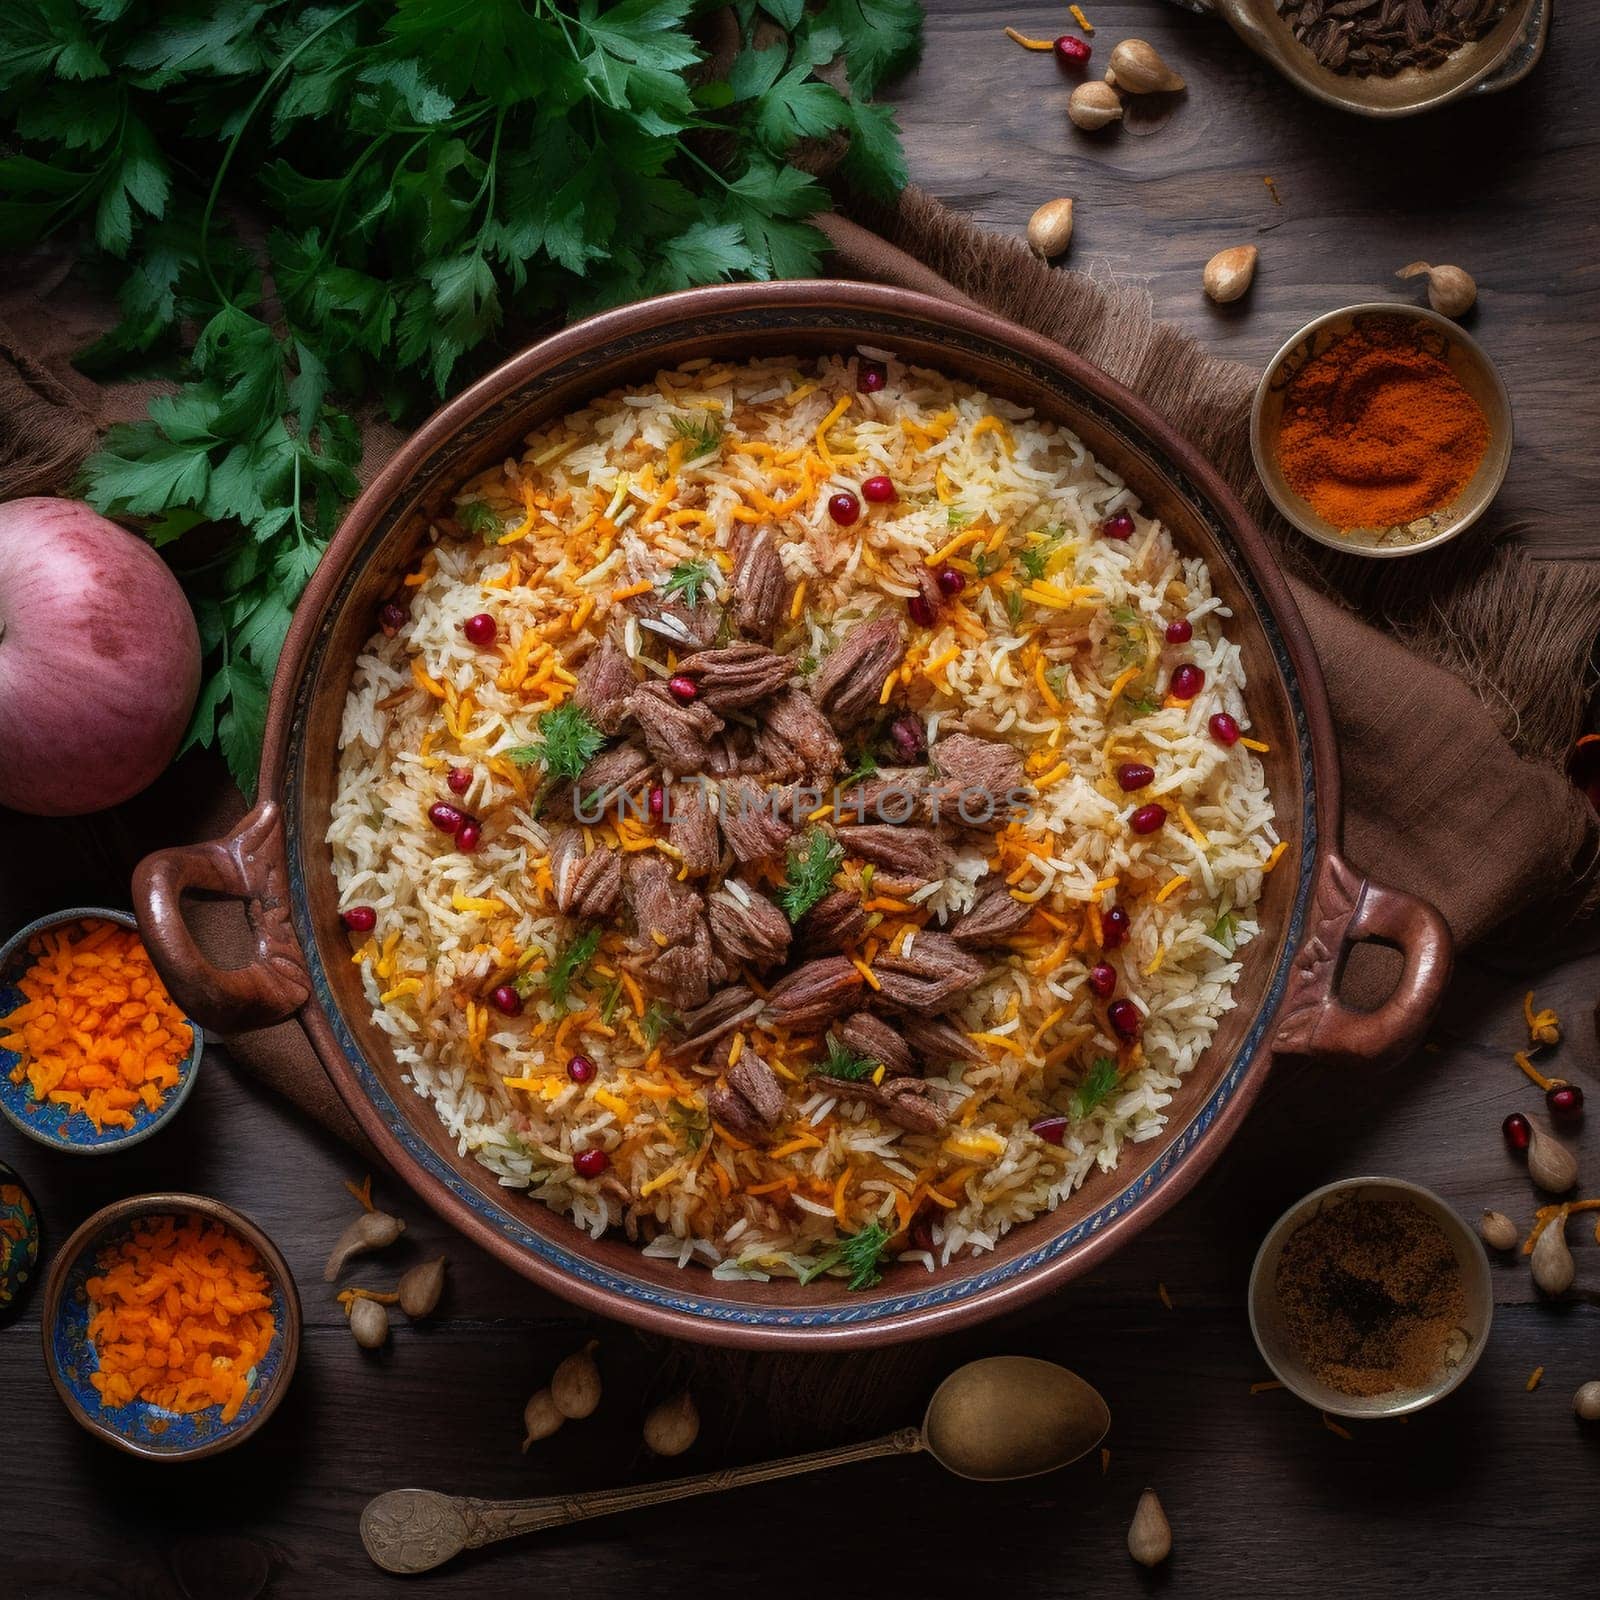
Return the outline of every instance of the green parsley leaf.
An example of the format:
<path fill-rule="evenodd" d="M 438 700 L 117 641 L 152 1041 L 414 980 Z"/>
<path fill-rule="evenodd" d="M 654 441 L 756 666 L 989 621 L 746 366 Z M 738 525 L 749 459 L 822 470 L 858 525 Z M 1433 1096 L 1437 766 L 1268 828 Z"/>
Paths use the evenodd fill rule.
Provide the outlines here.
<path fill-rule="evenodd" d="M 551 963 L 546 974 L 546 986 L 551 1000 L 559 1007 L 566 1004 L 571 987 L 580 980 L 597 953 L 603 930 L 597 925 L 589 928 L 573 942 L 562 949 Z"/>
<path fill-rule="evenodd" d="M 708 591 L 714 594 L 721 581 L 720 570 L 711 561 L 687 561 L 675 565 L 660 584 L 663 593 L 670 599 L 675 599 L 692 608 L 698 605 L 701 599 Z"/>
<path fill-rule="evenodd" d="M 797 662 L 797 670 L 802 677 L 808 677 L 815 672 L 819 664 L 817 657 L 813 654 L 808 653 Z"/>
<path fill-rule="evenodd" d="M 1073 1094 L 1070 1103 L 1071 1115 L 1077 1120 L 1083 1120 L 1115 1092 L 1120 1082 L 1115 1059 L 1099 1056 L 1093 1062 L 1088 1072 Z"/>
<path fill-rule="evenodd" d="M 1126 708 L 1140 715 L 1149 715 L 1160 709 L 1159 702 L 1147 697 L 1135 697 L 1124 694 L 1123 703 Z"/>
<path fill-rule="evenodd" d="M 828 893 L 834 873 L 843 854 L 841 847 L 818 829 L 809 829 L 802 844 L 791 845 L 788 853 L 786 879 L 777 896 L 778 902 L 792 923 L 796 923 Z"/>
<path fill-rule="evenodd" d="M 827 1056 L 815 1065 L 815 1070 L 825 1075 L 849 1081 L 859 1081 L 868 1077 L 876 1070 L 878 1063 L 847 1048 L 830 1032 L 827 1036 Z"/>
<path fill-rule="evenodd" d="M 860 751 L 853 768 L 840 783 L 840 788 L 848 788 L 876 775 L 879 770 L 879 763 L 871 749 L 863 747 Z"/>
<path fill-rule="evenodd" d="M 672 1099 L 666 1104 L 665 1112 L 668 1123 L 678 1135 L 684 1147 L 693 1152 L 701 1148 L 710 1126 L 710 1118 L 706 1108 L 678 1099 Z"/>
<path fill-rule="evenodd" d="M 586 764 L 601 750 L 606 738 L 575 703 L 568 701 L 541 715 L 535 725 L 539 738 L 535 743 L 511 749 L 508 753 L 511 760 L 521 765 L 539 763 L 551 779 L 577 780 Z"/>
<path fill-rule="evenodd" d="M 503 531 L 503 524 L 485 502 L 474 500 L 458 506 L 455 520 L 467 531 L 481 536 L 486 544 L 496 544 Z"/>
<path fill-rule="evenodd" d="M 1235 952 L 1238 920 L 1237 914 L 1232 908 L 1221 912 L 1216 920 L 1208 930 L 1208 936 L 1225 948 L 1230 955 Z"/>
<path fill-rule="evenodd" d="M 658 1001 L 652 1001 L 640 1021 L 641 1028 L 652 1050 L 668 1030 L 677 1026 L 679 1020 L 675 1012 Z"/>
<path fill-rule="evenodd" d="M 954 506 L 949 506 L 946 512 L 947 526 L 952 529 L 959 529 L 972 520 L 973 513 L 962 510 Z"/>

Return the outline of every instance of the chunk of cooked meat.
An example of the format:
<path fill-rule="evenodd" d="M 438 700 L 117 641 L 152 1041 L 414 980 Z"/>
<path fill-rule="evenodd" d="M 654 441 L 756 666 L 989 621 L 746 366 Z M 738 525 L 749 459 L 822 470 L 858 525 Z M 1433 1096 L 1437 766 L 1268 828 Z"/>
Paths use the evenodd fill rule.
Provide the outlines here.
<path fill-rule="evenodd" d="M 609 632 L 588 655 L 578 672 L 572 700 L 602 732 L 612 736 L 620 731 L 627 715 L 627 702 L 637 684 L 633 666 L 622 645 Z"/>
<path fill-rule="evenodd" d="M 616 808 L 621 800 L 645 784 L 654 771 L 654 764 L 647 753 L 630 739 L 599 753 L 584 766 L 575 786 L 575 811 L 583 821 L 596 822 L 606 812 Z"/>
<path fill-rule="evenodd" d="M 708 905 L 708 916 L 713 946 L 729 966 L 750 965 L 760 972 L 785 960 L 791 942 L 792 930 L 784 913 L 767 898 L 740 880 L 731 879 L 711 896 Z"/>
<path fill-rule="evenodd" d="M 851 889 L 834 889 L 827 894 L 803 916 L 797 929 L 803 947 L 808 954 L 836 953 L 857 943 L 866 930 L 868 915 L 859 894 Z"/>
<path fill-rule="evenodd" d="M 549 862 L 556 906 L 560 912 L 593 920 L 607 915 L 615 909 L 621 896 L 622 882 L 621 859 L 617 852 L 599 844 L 586 853 L 583 834 L 578 829 L 564 828 L 552 835 Z"/>
<path fill-rule="evenodd" d="M 926 769 L 919 767 L 885 767 L 866 780 L 839 791 L 833 816 L 841 823 L 861 825 L 876 824 L 902 825 L 929 820 Z"/>
<path fill-rule="evenodd" d="M 760 643 L 740 642 L 730 645 L 696 652 L 680 660 L 677 672 L 697 682 L 700 691 L 699 702 L 720 713 L 752 706 L 776 693 L 794 676 L 794 663 L 789 657 L 777 654 Z"/>
<path fill-rule="evenodd" d="M 805 776 L 820 784 L 829 781 L 843 762 L 843 749 L 830 724 L 810 694 L 803 689 L 791 688 L 781 691 L 766 704 L 754 735 L 754 753 L 750 770 L 764 773 L 783 783 Z"/>
<path fill-rule="evenodd" d="M 714 643 L 720 630 L 720 616 L 714 608 L 704 604 L 690 607 L 653 591 L 630 598 L 625 604 L 638 617 L 642 638 L 661 650 L 672 649 L 678 653 L 707 648 Z"/>
<path fill-rule="evenodd" d="M 681 1019 L 682 1038 L 664 1052 L 665 1060 L 676 1065 L 691 1060 L 754 1017 L 761 1009 L 762 1001 L 744 984 L 736 984 L 720 990 L 702 1005 Z"/>
<path fill-rule="evenodd" d="M 899 1030 L 870 1012 L 856 1012 L 837 1023 L 833 1031 L 841 1043 L 854 1053 L 885 1066 L 889 1077 L 914 1075 L 913 1056 Z"/>
<path fill-rule="evenodd" d="M 806 962 L 775 984 L 767 995 L 766 1014 L 773 1024 L 794 1031 L 816 1031 L 854 1006 L 865 980 L 852 962 L 843 956 L 829 956 Z"/>
<path fill-rule="evenodd" d="M 739 862 L 746 865 L 780 854 L 798 829 L 790 814 L 791 807 L 785 804 L 787 791 L 767 790 L 749 778 L 741 778 L 722 784 L 719 818 L 723 836 Z"/>
<path fill-rule="evenodd" d="M 959 917 L 948 930 L 949 936 L 964 947 L 981 948 L 1002 946 L 1029 923 L 1035 909 L 1033 904 L 1015 899 L 1001 878 L 989 879 L 989 885 L 971 909 Z"/>
<path fill-rule="evenodd" d="M 626 963 L 662 992 L 674 1009 L 687 1010 L 703 1005 L 712 986 L 722 981 L 726 972 L 712 949 L 703 899 L 691 886 L 678 882 L 668 862 L 656 852 L 640 852 L 628 857 L 623 874 L 623 896 L 636 926 Z"/>
<path fill-rule="evenodd" d="M 914 1077 L 886 1078 L 882 1084 L 874 1084 L 869 1080 L 843 1080 L 822 1074 L 812 1074 L 806 1080 L 808 1089 L 867 1104 L 881 1112 L 886 1119 L 911 1132 L 932 1134 L 942 1132 L 949 1124 L 949 1113 L 945 1101 L 936 1086 Z"/>
<path fill-rule="evenodd" d="M 963 1030 L 947 1018 L 906 1015 L 899 1019 L 906 1042 L 918 1057 L 934 1067 L 941 1068 L 956 1062 L 980 1062 L 983 1058 L 981 1050 L 974 1045 Z"/>
<path fill-rule="evenodd" d="M 723 730 L 724 723 L 716 713 L 698 701 L 682 703 L 673 696 L 665 683 L 652 681 L 636 688 L 628 704 L 648 751 L 667 769 L 680 775 L 700 773 L 708 760 L 710 739 Z"/>
<path fill-rule="evenodd" d="M 736 1062 L 727 1068 L 723 1079 L 708 1092 L 707 1105 L 713 1115 L 735 1133 L 751 1137 L 774 1130 L 783 1120 L 789 1108 L 788 1098 L 778 1078 L 766 1061 L 747 1046 Z"/>
<path fill-rule="evenodd" d="M 887 616 L 855 626 L 825 659 L 817 675 L 813 691 L 817 703 L 835 729 L 847 730 L 876 713 L 885 679 L 902 655 L 901 625 L 897 617 Z"/>
<path fill-rule="evenodd" d="M 847 856 L 870 862 L 899 877 L 928 883 L 943 877 L 949 865 L 949 852 L 942 835 L 930 828 L 916 826 L 896 827 L 885 823 L 836 828 L 835 835 Z"/>
<path fill-rule="evenodd" d="M 706 763 L 702 770 L 706 777 L 731 777 L 745 771 L 759 770 L 753 766 L 755 745 L 754 730 L 740 723 L 733 723 L 709 741 Z"/>
<path fill-rule="evenodd" d="M 982 979 L 987 969 L 986 964 L 959 946 L 949 935 L 925 930 L 914 935 L 909 954 L 897 954 L 885 949 L 874 959 L 873 972 L 880 985 L 879 1002 L 890 1008 L 925 1015 L 946 1010 Z"/>
<path fill-rule="evenodd" d="M 938 820 L 951 825 L 998 828 L 1012 817 L 1012 792 L 1025 788 L 1022 754 L 1009 744 L 957 732 L 939 740 L 929 750 L 929 761 L 935 775 L 929 784 L 929 798 Z"/>
<path fill-rule="evenodd" d="M 791 589 L 772 529 L 762 526 L 741 542 L 730 578 L 731 603 L 735 623 L 743 633 L 769 643 L 789 610 Z"/>
<path fill-rule="evenodd" d="M 717 819 L 706 784 L 699 781 L 673 783 L 665 793 L 668 844 L 678 852 L 684 866 L 691 876 L 704 876 L 713 872 L 721 862 L 721 841 Z"/>

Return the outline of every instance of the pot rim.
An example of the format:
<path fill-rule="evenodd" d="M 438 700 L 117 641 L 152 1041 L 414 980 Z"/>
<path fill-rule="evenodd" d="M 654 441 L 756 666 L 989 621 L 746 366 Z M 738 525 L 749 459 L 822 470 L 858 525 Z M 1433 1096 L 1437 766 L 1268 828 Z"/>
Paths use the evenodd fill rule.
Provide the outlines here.
<path fill-rule="evenodd" d="M 909 319 L 993 344 L 1065 377 L 1148 439 L 1199 505 L 1208 505 L 1234 545 L 1242 575 L 1254 586 L 1277 653 L 1294 669 L 1298 759 L 1306 776 L 1296 848 L 1300 876 L 1286 920 L 1284 947 L 1252 1025 L 1225 1076 L 1190 1122 L 1175 1130 L 1150 1168 L 1107 1198 L 1085 1221 L 1029 1252 L 923 1291 L 869 1301 L 860 1308 L 748 1307 L 717 1297 L 714 1279 L 670 1295 L 639 1279 L 623 1280 L 571 1250 L 528 1236 L 528 1249 L 472 1206 L 471 1187 L 399 1136 L 350 1065 L 364 1059 L 312 958 L 312 992 L 299 1017 L 323 1065 L 363 1132 L 427 1204 L 476 1243 L 585 1311 L 701 1342 L 749 1348 L 865 1348 L 972 1325 L 1026 1304 L 1092 1267 L 1185 1195 L 1208 1169 L 1258 1095 L 1272 1061 L 1271 1036 L 1322 867 L 1339 849 L 1340 788 L 1331 717 L 1321 673 L 1304 622 L 1260 530 L 1213 466 L 1145 402 L 1074 353 L 991 312 L 896 288 L 837 279 L 718 285 L 637 302 L 573 324 L 517 353 L 428 418 L 388 461 L 345 516 L 296 610 L 272 686 L 260 781 L 261 801 L 276 804 L 293 784 L 293 737 L 300 695 L 317 649 L 324 613 L 387 507 L 431 452 L 490 404 L 570 358 L 689 316 L 774 308 Z M 289 911 L 305 954 L 304 896 L 290 850 Z"/>

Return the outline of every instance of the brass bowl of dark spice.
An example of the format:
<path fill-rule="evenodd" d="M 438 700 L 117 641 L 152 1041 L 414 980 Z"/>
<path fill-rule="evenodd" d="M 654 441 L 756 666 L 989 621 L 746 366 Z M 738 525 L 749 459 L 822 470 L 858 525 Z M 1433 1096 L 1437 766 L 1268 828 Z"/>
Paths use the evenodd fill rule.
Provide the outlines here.
<path fill-rule="evenodd" d="M 1253 1335 L 1267 1364 L 1289 1390 L 1324 1412 L 1358 1419 L 1402 1415 L 1429 1406 L 1462 1383 L 1482 1352 L 1492 1320 L 1493 1300 L 1489 1263 L 1478 1237 L 1438 1195 L 1403 1180 L 1365 1177 L 1337 1182 L 1310 1193 L 1281 1216 L 1263 1241 L 1252 1271 L 1247 1299 Z"/>

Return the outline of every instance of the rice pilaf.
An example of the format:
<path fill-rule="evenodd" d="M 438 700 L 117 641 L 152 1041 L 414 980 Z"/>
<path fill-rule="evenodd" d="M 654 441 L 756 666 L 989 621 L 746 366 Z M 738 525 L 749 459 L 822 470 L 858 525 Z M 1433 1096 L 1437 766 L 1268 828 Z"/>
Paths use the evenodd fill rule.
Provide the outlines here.
<path fill-rule="evenodd" d="M 1184 554 L 1071 431 L 937 374 L 866 348 L 853 357 L 690 363 L 531 433 L 520 458 L 479 474 L 417 534 L 424 549 L 398 606 L 361 654 L 344 713 L 337 798 L 329 832 L 341 906 L 375 914 L 352 939 L 375 1023 L 461 1150 L 594 1234 L 619 1226 L 651 1256 L 705 1264 L 720 1278 L 844 1276 L 866 1287 L 890 1256 L 930 1268 L 998 1240 L 1155 1136 L 1173 1095 L 1230 1005 L 1264 877 L 1281 854 L 1227 612 L 1201 560 Z M 751 541 L 767 530 L 781 560 L 782 610 L 762 644 L 735 644 L 754 671 L 772 666 L 786 695 L 842 704 L 827 686 L 829 655 L 877 624 L 892 656 L 871 710 L 848 718 L 831 711 L 843 756 L 832 777 L 871 783 L 913 721 L 931 750 L 893 769 L 914 774 L 919 795 L 965 737 L 1021 764 L 1026 813 L 978 827 L 940 826 L 935 861 L 913 869 L 844 826 L 832 785 L 778 850 L 759 860 L 731 850 L 729 764 L 765 737 L 771 701 L 718 701 L 695 652 L 728 655 Z M 695 874 L 676 834 L 642 802 L 636 808 L 578 821 L 570 787 L 547 771 L 556 728 L 588 730 L 577 759 L 592 759 L 602 733 L 576 711 L 604 639 L 630 686 L 637 679 L 668 722 L 676 694 L 720 753 L 700 768 L 725 828 L 719 861 Z M 649 862 L 662 892 L 767 926 L 812 845 L 844 917 L 828 951 L 850 994 L 818 1024 L 772 1000 L 774 980 L 814 957 L 803 915 L 763 965 L 711 913 L 711 965 L 750 1005 L 735 1027 L 683 1049 L 683 1011 L 650 976 L 679 939 L 654 931 L 640 909 Z M 844 1048 L 845 1011 L 882 1015 L 904 1038 L 935 1037 L 905 994 L 919 957 L 983 969 L 937 993 L 967 1060 Z M 642 784 L 676 791 L 643 690 L 622 703 L 618 732 L 653 766 Z M 623 899 L 585 901 L 581 883 L 622 867 Z M 960 937 L 980 906 L 1005 930 L 991 942 Z M 455 807 L 479 835 L 444 832 L 429 808 Z M 1118 780 L 1124 767 L 1149 766 L 1153 776 L 1131 793 Z M 492 643 L 473 643 L 468 620 L 493 618 Z M 558 904 L 608 904 L 604 915 L 564 915 Z"/>

